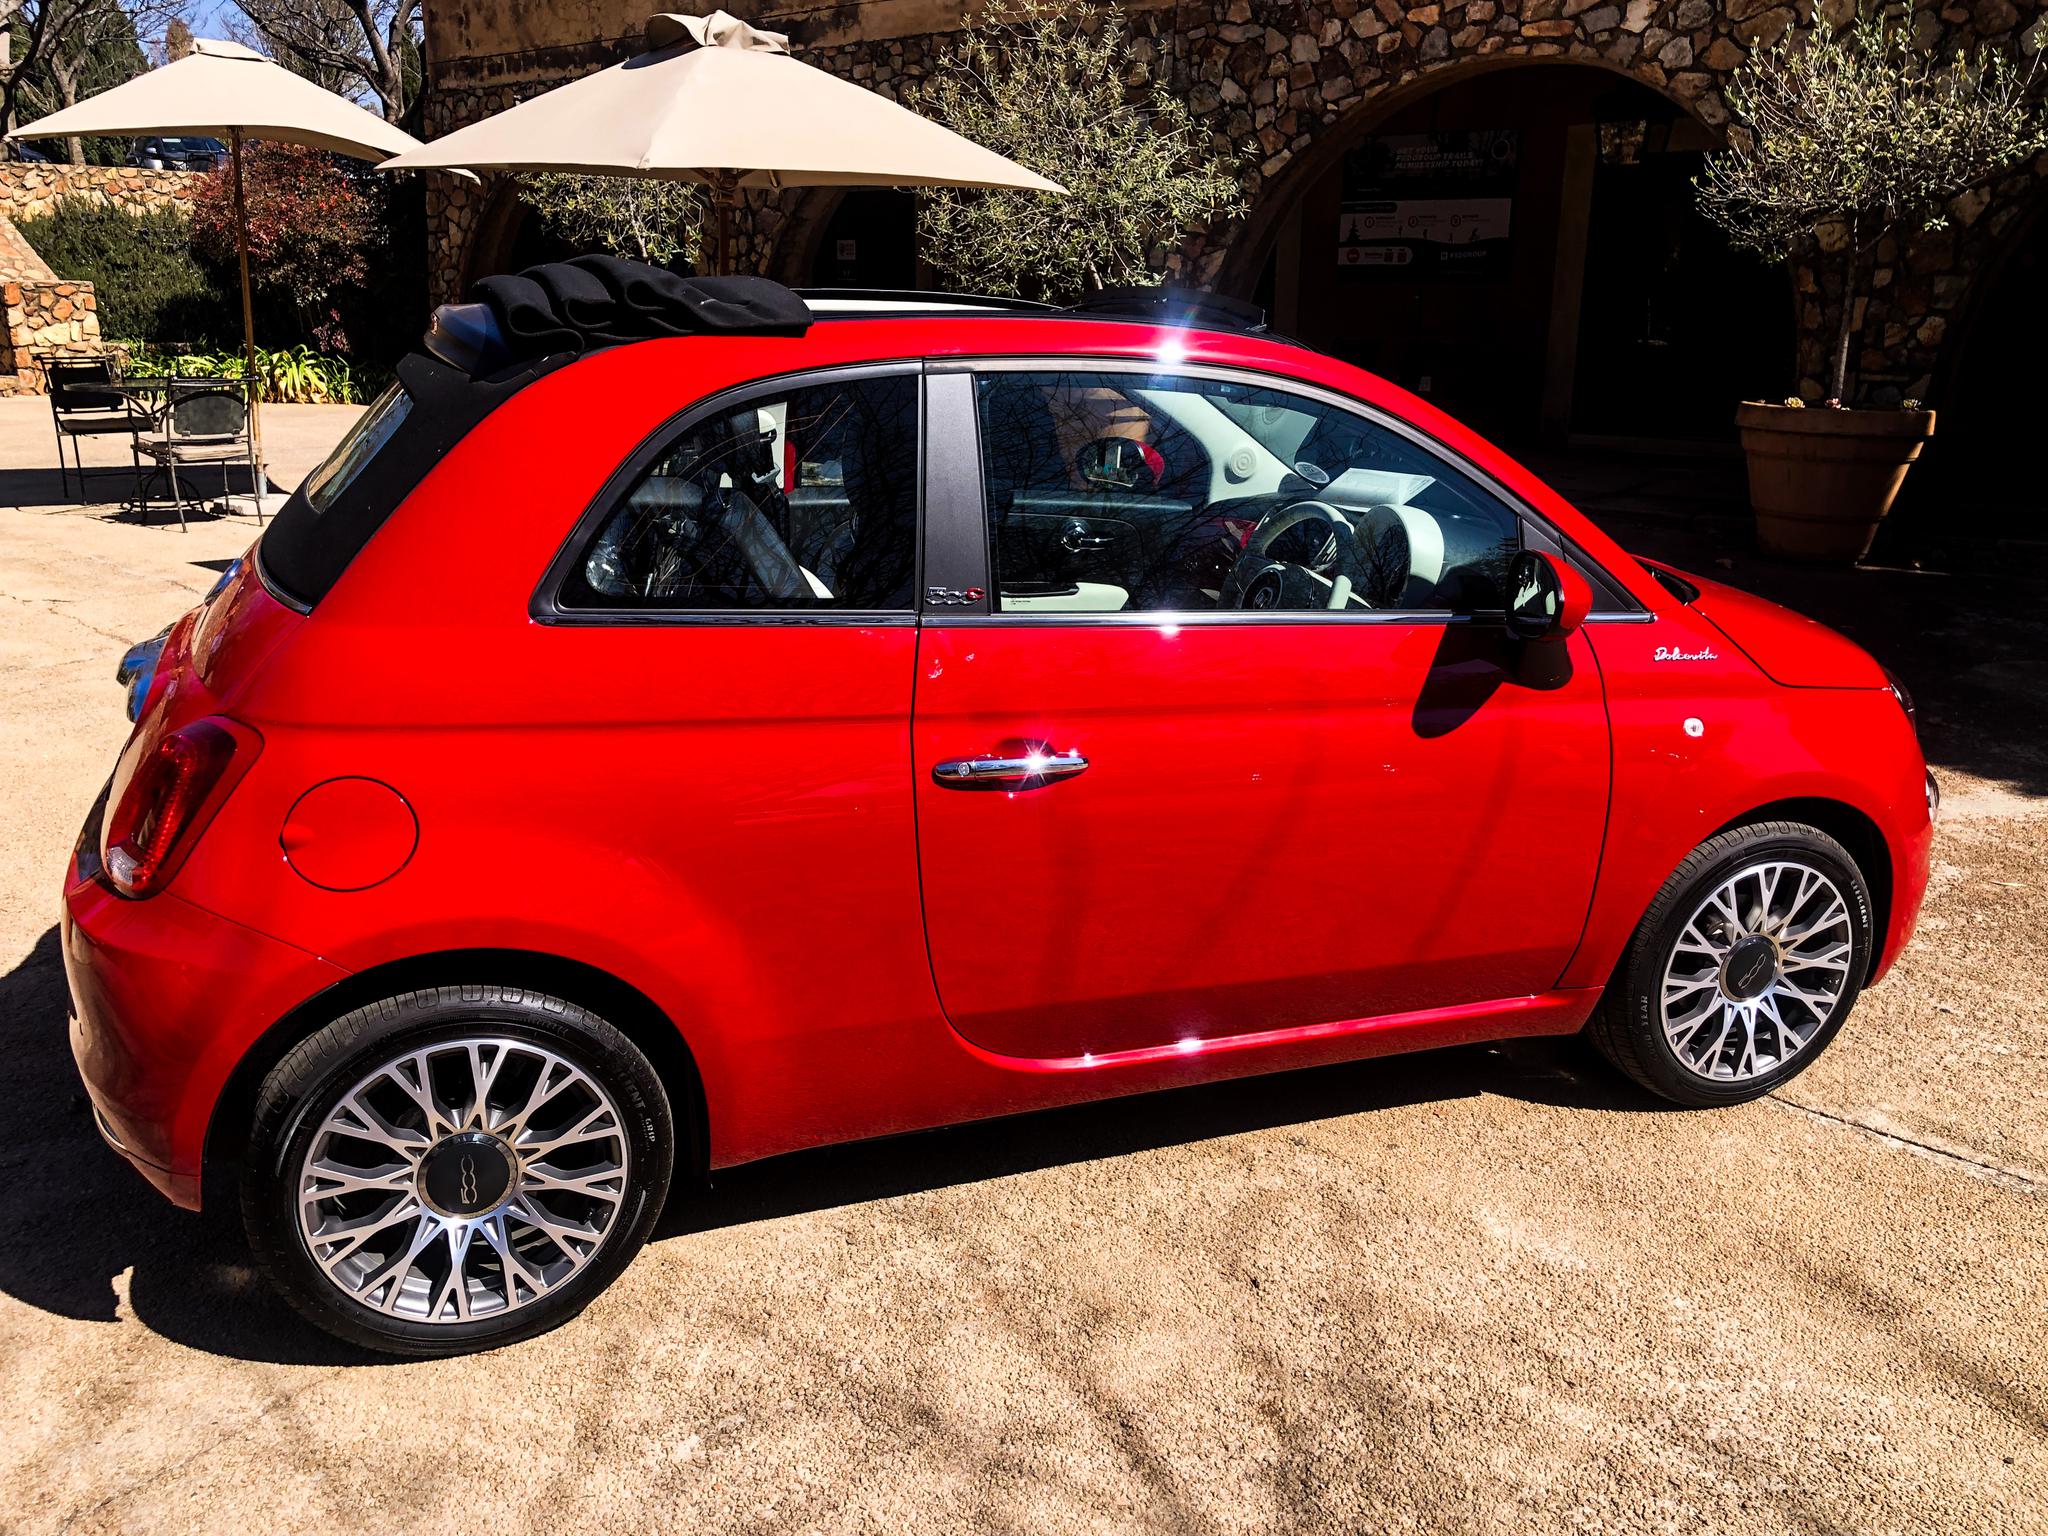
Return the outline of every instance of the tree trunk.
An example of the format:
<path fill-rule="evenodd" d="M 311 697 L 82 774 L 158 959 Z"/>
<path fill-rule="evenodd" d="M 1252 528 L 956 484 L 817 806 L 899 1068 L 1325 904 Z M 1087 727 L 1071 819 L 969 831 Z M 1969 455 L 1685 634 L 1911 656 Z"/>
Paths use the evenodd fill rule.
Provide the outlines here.
<path fill-rule="evenodd" d="M 72 108 L 78 104 L 76 73 L 59 58 L 59 50 L 54 50 L 45 62 L 52 81 L 56 85 L 60 110 Z M 83 165 L 85 161 L 82 137 L 71 134 L 64 139 L 65 157 L 72 165 Z"/>
<path fill-rule="evenodd" d="M 1846 383 L 1849 351 L 1852 339 L 1859 261 L 1857 240 L 1858 220 L 1851 214 L 1845 251 L 1844 276 L 1840 315 L 1829 398 L 1846 405 Z"/>

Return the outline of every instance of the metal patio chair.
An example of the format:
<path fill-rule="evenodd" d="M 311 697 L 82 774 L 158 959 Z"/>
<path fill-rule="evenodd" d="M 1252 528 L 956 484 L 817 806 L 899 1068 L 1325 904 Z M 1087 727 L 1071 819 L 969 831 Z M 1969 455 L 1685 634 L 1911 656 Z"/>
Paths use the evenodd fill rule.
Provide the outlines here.
<path fill-rule="evenodd" d="M 82 461 L 81 438 L 125 435 L 131 439 L 131 472 L 140 475 L 134 440 L 136 434 L 149 428 L 150 418 L 121 387 L 115 360 L 110 357 L 50 358 L 43 361 L 59 454 L 60 491 L 67 496 L 74 465 L 82 501 L 85 497 L 86 471 Z M 65 444 L 70 441 L 73 467 L 65 464 Z"/>
<path fill-rule="evenodd" d="M 179 477 L 179 467 L 217 463 L 221 472 L 223 501 L 229 493 L 228 466 L 238 461 L 249 464 L 254 484 L 255 465 L 248 396 L 244 382 L 219 376 L 168 379 L 163 403 L 154 416 L 154 432 L 139 441 L 139 452 L 156 466 L 138 490 L 141 520 L 147 525 L 152 505 L 148 489 L 159 473 L 167 476 L 171 500 L 184 530 L 188 525 Z M 259 525 L 263 517 L 260 497 L 256 503 Z"/>

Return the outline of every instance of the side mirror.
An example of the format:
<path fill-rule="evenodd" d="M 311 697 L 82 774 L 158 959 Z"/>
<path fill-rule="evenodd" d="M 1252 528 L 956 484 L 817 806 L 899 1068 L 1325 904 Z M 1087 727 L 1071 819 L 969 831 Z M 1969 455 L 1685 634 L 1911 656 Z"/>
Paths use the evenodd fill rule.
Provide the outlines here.
<path fill-rule="evenodd" d="M 1506 626 L 1513 637 L 1528 642 L 1562 639 L 1578 628 L 1592 608 L 1591 587 L 1577 571 L 1539 551 L 1525 550 L 1515 556 L 1508 568 Z"/>

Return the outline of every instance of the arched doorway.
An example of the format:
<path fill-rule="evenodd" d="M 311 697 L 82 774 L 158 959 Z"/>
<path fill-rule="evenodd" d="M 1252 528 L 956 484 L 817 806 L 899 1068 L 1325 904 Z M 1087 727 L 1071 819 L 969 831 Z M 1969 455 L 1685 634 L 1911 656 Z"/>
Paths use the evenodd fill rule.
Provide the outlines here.
<path fill-rule="evenodd" d="M 875 289 L 911 289 L 920 286 L 915 237 L 916 201 L 914 194 L 889 188 L 855 188 L 847 190 L 824 222 L 804 279 L 812 287 Z"/>
<path fill-rule="evenodd" d="M 522 271 L 526 267 L 575 255 L 575 246 L 550 232 L 544 223 L 520 197 L 517 177 L 502 177 L 490 193 L 464 249 L 462 290 L 466 293 L 473 281 L 492 274 Z"/>
<path fill-rule="evenodd" d="M 2048 354 L 2048 315 L 2039 298 L 2048 288 L 2048 197 L 2037 197 L 2034 206 L 2007 234 L 1953 325 L 1931 396 L 1938 413 L 1936 432 L 1908 480 L 1895 520 L 1898 535 L 1916 543 L 1954 536 L 2039 539 L 2048 501 L 2033 444 L 2040 409 L 2028 382 Z"/>
<path fill-rule="evenodd" d="M 1498 439 L 1733 440 L 1733 402 L 1784 393 L 1793 375 L 1793 310 L 1789 278 L 1729 244 L 1694 208 L 1692 181 L 1715 137 L 1673 99 L 1607 67 L 1540 60 L 1445 71 L 1371 103 L 1253 217 L 1272 218 L 1265 269 L 1253 285 L 1280 328 L 1416 391 Z"/>
<path fill-rule="evenodd" d="M 769 275 L 794 287 L 910 290 L 932 286 L 931 273 L 918 261 L 916 245 L 917 202 L 915 194 L 893 188 L 824 186 L 801 189 L 773 231 L 764 270 Z"/>

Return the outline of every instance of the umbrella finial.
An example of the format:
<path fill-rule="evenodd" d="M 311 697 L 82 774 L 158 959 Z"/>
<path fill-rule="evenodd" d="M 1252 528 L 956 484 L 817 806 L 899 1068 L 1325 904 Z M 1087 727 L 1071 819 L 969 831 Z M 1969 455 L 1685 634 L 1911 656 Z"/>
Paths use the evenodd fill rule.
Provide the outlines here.
<path fill-rule="evenodd" d="M 193 39 L 191 51 L 202 56 L 250 61 L 264 61 L 264 55 L 242 44 L 230 40 L 203 38 Z"/>
<path fill-rule="evenodd" d="M 791 51 L 787 34 L 757 29 L 722 9 L 703 16 L 674 13 L 661 13 L 649 17 L 645 27 L 645 41 L 651 51 L 660 51 L 685 43 L 699 47 L 723 47 L 744 50 L 787 54 Z"/>

